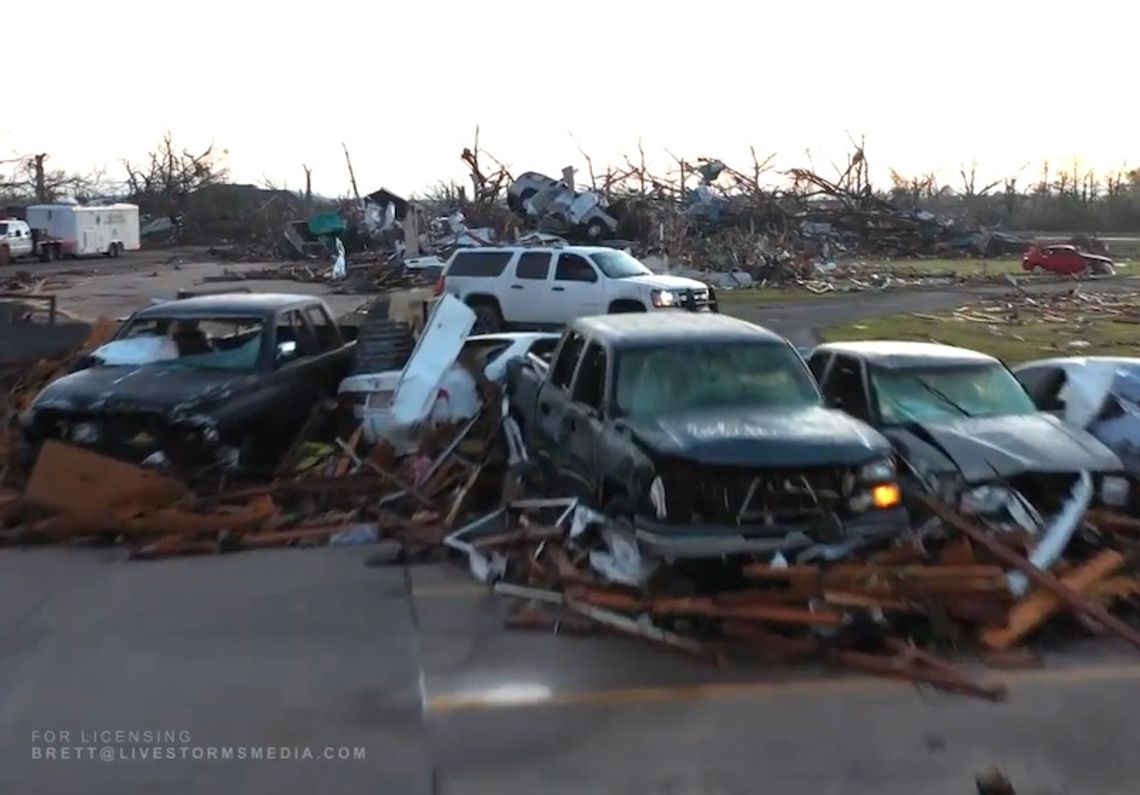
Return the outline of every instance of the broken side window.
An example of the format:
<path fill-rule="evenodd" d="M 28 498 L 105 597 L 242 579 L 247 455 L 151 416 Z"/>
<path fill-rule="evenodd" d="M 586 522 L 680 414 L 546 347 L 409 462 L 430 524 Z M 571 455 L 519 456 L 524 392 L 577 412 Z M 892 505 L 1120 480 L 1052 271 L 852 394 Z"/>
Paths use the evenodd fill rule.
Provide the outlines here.
<path fill-rule="evenodd" d="M 828 353 L 817 353 L 810 358 L 808 365 L 817 382 L 822 384 L 826 369 L 830 356 Z"/>
<path fill-rule="evenodd" d="M 838 355 L 834 359 L 824 390 L 830 404 L 857 418 L 865 420 L 870 420 L 870 408 L 866 393 L 866 386 L 864 382 L 860 361 L 851 357 Z"/>
<path fill-rule="evenodd" d="M 322 351 L 328 351 L 340 346 L 336 328 L 326 311 L 322 307 L 315 306 L 307 308 L 306 313 L 315 335 L 318 348 Z"/>
<path fill-rule="evenodd" d="M 582 256 L 576 254 L 560 253 L 555 275 L 555 279 L 559 281 L 568 281 L 594 283 L 598 280 L 597 273 L 592 265 Z"/>
<path fill-rule="evenodd" d="M 597 410 L 601 411 L 605 392 L 606 358 L 606 353 L 603 347 L 596 343 L 591 343 L 583 355 L 574 386 L 572 400 Z"/>
<path fill-rule="evenodd" d="M 551 383 L 564 389 L 568 389 L 577 363 L 584 344 L 584 338 L 580 333 L 572 332 L 567 336 L 553 365 L 550 378 Z"/>
<path fill-rule="evenodd" d="M 277 323 L 276 347 L 274 360 L 276 367 L 296 360 L 313 353 L 316 347 L 315 340 L 312 340 L 300 312 L 295 309 L 280 316 Z"/>

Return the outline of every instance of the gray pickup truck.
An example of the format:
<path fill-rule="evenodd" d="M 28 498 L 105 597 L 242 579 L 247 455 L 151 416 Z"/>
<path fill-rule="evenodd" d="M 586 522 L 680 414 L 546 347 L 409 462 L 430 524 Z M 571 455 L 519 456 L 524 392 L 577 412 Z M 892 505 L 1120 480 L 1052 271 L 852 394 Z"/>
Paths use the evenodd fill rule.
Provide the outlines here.
<path fill-rule="evenodd" d="M 509 405 L 543 477 L 615 518 L 628 519 L 643 546 L 668 558 L 707 558 L 739 553 L 802 552 L 861 539 L 893 535 L 907 526 L 889 441 L 866 424 L 823 405 L 821 394 L 801 356 L 787 341 L 766 329 L 721 314 L 643 314 L 584 317 L 570 323 L 549 366 L 532 356 L 508 366 Z"/>

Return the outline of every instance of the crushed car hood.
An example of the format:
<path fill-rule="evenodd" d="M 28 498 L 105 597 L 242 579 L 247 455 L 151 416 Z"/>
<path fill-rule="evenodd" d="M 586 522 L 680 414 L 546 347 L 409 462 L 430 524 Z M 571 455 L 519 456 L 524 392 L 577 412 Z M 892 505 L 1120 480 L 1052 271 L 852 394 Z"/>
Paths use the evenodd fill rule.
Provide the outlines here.
<path fill-rule="evenodd" d="M 948 469 L 949 465 L 961 472 L 967 482 L 983 481 L 1030 472 L 1052 473 L 1081 471 L 1110 472 L 1123 470 L 1122 462 L 1113 452 L 1087 432 L 1067 425 L 1048 414 L 982 418 L 968 418 L 889 429 L 884 431 L 903 455 L 917 465 L 927 464 L 937 471 Z"/>
<path fill-rule="evenodd" d="M 39 394 L 32 405 L 32 412 L 47 409 L 80 412 L 149 412 L 178 413 L 198 411 L 235 393 L 252 390 L 257 384 L 257 375 L 156 363 L 139 366 L 117 366 L 93 367 L 70 374 L 52 383 Z"/>
<path fill-rule="evenodd" d="M 646 274 L 637 276 L 625 277 L 619 281 L 623 282 L 632 283 L 653 289 L 676 290 L 707 290 L 708 286 L 704 283 L 697 280 L 679 276 L 652 274 Z"/>
<path fill-rule="evenodd" d="M 856 465 L 890 454 L 890 444 L 885 438 L 865 424 L 841 412 L 820 407 L 809 407 L 795 410 L 715 409 L 662 416 L 651 420 L 627 422 L 635 437 L 645 446 L 661 454 L 711 466 L 771 467 L 783 468 Z"/>

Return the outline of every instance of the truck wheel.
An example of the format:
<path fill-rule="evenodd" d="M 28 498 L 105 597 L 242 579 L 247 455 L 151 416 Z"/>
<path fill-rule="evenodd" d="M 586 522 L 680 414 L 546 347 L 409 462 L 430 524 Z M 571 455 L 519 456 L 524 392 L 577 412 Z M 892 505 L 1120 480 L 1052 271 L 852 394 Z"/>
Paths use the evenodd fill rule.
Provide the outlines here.
<path fill-rule="evenodd" d="M 504 323 L 501 313 L 497 305 L 491 301 L 483 299 L 469 304 L 476 315 L 476 319 L 472 331 L 472 335 L 495 333 L 502 330 Z"/>
<path fill-rule="evenodd" d="M 586 236 L 590 241 L 597 241 L 603 238 L 607 231 L 607 225 L 600 219 L 592 219 L 586 226 L 585 230 Z"/>
<path fill-rule="evenodd" d="M 110 256 L 113 258 L 118 258 L 120 255 L 120 247 L 118 243 L 112 243 L 110 250 Z"/>
<path fill-rule="evenodd" d="M 44 263 L 51 263 L 56 257 L 56 250 L 55 246 L 49 244 L 42 247 L 40 251 L 40 260 Z"/>
<path fill-rule="evenodd" d="M 620 300 L 612 303 L 609 308 L 609 313 L 613 314 L 622 313 L 639 313 L 647 311 L 645 305 L 635 300 Z"/>

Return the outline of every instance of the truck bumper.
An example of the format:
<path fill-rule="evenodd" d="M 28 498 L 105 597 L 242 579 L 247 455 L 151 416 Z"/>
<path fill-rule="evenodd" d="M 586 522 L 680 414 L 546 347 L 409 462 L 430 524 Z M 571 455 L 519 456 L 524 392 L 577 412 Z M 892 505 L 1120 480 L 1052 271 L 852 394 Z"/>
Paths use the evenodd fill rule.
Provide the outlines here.
<path fill-rule="evenodd" d="M 846 546 L 867 541 L 888 539 L 908 529 L 911 524 L 905 508 L 901 507 L 875 512 L 829 526 L 825 532 L 817 525 L 794 525 L 740 526 L 691 524 L 670 525 L 638 517 L 635 521 L 636 538 L 645 550 L 666 559 L 720 558 L 729 555 L 784 552 L 793 552 L 814 547 L 840 549 Z"/>

